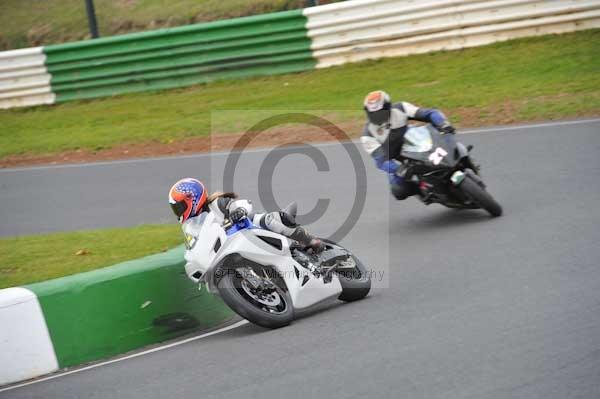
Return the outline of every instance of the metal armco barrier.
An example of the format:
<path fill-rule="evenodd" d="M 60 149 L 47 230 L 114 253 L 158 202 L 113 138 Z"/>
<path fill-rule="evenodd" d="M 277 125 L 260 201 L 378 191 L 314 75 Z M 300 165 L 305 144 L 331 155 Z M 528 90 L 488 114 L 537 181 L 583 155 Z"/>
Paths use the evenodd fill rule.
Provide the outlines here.
<path fill-rule="evenodd" d="M 0 109 L 116 95 L 125 93 L 181 87 L 223 79 L 295 72 L 365 60 L 477 46 L 515 38 L 573 31 L 600 27 L 600 0 L 353 0 L 298 10 L 268 14 L 51 46 L 0 53 Z"/>
<path fill-rule="evenodd" d="M 399 0 L 359 0 L 304 9 L 308 20 L 307 28 L 312 42 L 311 48 L 320 68 L 365 60 L 477 46 L 510 39 L 554 33 L 560 33 L 600 27 L 600 0 Z"/>
<path fill-rule="evenodd" d="M 17 81 L 3 71 L 16 72 L 12 65 L 20 63 L 19 59 L 7 67 L 4 60 L 16 55 L 0 53 L 0 108 L 94 98 L 143 91 L 182 87 L 223 79 L 294 72 L 313 69 L 315 64 L 310 48 L 310 41 L 306 34 L 306 19 L 300 10 L 295 10 L 152 31 L 49 46 L 37 49 L 17 50 L 21 52 L 35 51 L 41 56 L 39 76 L 51 76 L 50 83 L 44 89 L 54 97 L 38 99 L 38 87 L 27 87 L 27 91 L 17 90 Z"/>
<path fill-rule="evenodd" d="M 300 10 L 188 26 L 74 43 L 44 47 L 47 68 L 52 77 L 52 90 L 57 95 L 56 102 L 87 98 L 92 98 L 132 92 L 180 87 L 226 78 L 284 73 L 312 69 L 314 65 L 305 28 L 306 20 Z"/>
<path fill-rule="evenodd" d="M 0 52 L 0 109 L 7 108 L 45 104 L 51 104 L 55 102 L 55 96 L 51 90 L 50 83 L 51 77 L 48 73 L 45 64 L 46 57 L 43 53 L 43 47 L 33 48 Z"/>

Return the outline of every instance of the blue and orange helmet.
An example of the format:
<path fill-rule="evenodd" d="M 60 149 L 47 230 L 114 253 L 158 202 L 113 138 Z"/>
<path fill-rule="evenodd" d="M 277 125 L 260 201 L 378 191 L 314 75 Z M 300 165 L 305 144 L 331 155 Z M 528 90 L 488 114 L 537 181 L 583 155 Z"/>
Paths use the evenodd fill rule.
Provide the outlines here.
<path fill-rule="evenodd" d="M 199 180 L 191 178 L 184 178 L 175 183 L 169 191 L 169 203 L 173 211 L 178 218 L 179 222 L 183 223 L 189 219 L 189 218 L 197 216 L 202 210 L 207 200 L 207 192 L 203 184 Z"/>

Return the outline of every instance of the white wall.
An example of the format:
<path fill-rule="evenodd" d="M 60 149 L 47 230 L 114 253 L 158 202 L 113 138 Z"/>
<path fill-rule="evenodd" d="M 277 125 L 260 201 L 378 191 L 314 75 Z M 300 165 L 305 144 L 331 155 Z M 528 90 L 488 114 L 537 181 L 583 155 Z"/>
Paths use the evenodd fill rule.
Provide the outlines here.
<path fill-rule="evenodd" d="M 55 353 L 41 308 L 36 296 L 33 292 L 24 288 L 17 287 L 0 290 L 0 385 L 31 378 L 58 370 L 58 364 Z"/>

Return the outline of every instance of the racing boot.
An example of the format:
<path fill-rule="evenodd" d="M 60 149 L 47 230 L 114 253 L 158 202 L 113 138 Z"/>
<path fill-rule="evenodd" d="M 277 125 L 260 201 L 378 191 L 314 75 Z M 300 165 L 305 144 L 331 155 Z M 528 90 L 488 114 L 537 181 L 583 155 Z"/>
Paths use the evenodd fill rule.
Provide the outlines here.
<path fill-rule="evenodd" d="M 312 250 L 313 253 L 319 253 L 323 251 L 325 247 L 323 243 L 320 239 L 310 235 L 303 227 L 299 226 L 294 229 L 294 231 L 289 235 L 289 239 L 290 238 L 297 241 L 304 246 Z"/>

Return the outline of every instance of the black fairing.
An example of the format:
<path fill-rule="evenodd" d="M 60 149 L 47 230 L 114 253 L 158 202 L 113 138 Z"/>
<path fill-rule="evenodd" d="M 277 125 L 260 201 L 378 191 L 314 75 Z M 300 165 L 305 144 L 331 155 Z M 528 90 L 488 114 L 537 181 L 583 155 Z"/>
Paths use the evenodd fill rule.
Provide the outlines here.
<path fill-rule="evenodd" d="M 406 178 L 412 180 L 415 175 L 418 181 L 426 185 L 419 187 L 421 198 L 426 204 L 436 202 L 450 207 L 469 208 L 475 207 L 450 180 L 451 175 L 458 170 L 470 170 L 478 174 L 478 169 L 473 163 L 465 146 L 456 140 L 456 136 L 452 134 L 440 134 L 433 126 L 428 125 L 419 129 L 427 129 L 431 137 L 431 147 L 421 152 L 411 152 L 406 149 L 420 147 L 408 144 L 403 145 L 402 157 L 408 160 Z"/>
<path fill-rule="evenodd" d="M 412 152 L 402 151 L 402 157 L 421 162 L 429 166 L 429 169 L 448 168 L 454 168 L 460 161 L 464 157 L 469 155 L 464 145 L 457 142 L 453 134 L 440 134 L 436 129 L 429 125 L 426 126 L 431 136 L 432 142 L 431 150 L 424 152 Z M 438 165 L 434 165 L 430 158 L 431 155 L 437 151 L 439 147 L 447 153 Z"/>

